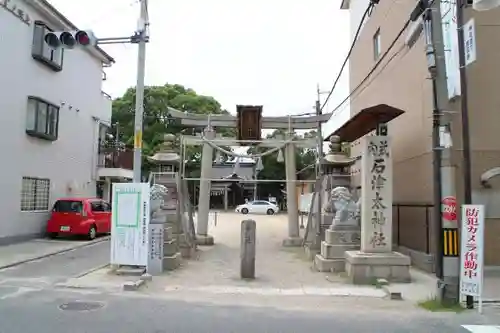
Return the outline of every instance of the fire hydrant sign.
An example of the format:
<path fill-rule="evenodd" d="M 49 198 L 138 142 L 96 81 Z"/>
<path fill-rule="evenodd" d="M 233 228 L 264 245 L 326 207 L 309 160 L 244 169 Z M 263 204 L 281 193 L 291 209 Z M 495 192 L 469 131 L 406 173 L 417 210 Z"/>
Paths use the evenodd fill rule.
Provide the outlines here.
<path fill-rule="evenodd" d="M 480 298 L 482 293 L 484 253 L 484 234 L 485 210 L 483 205 L 462 205 L 462 212 L 461 245 L 461 266 L 460 289 L 460 293 L 464 295 L 475 296 Z"/>
<path fill-rule="evenodd" d="M 148 183 L 114 183 L 113 188 L 112 213 L 111 246 L 111 264 L 122 265 L 146 266 L 148 261 L 149 237 L 148 238 L 150 217 L 150 188 Z"/>

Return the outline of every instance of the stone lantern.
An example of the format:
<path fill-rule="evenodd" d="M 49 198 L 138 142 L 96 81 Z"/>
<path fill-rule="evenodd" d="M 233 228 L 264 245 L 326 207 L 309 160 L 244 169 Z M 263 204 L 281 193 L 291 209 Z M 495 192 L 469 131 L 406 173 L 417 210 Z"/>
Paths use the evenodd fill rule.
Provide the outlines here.
<path fill-rule="evenodd" d="M 321 190 L 324 195 L 322 202 L 321 223 L 321 242 L 320 253 L 315 256 L 314 261 L 314 266 L 318 271 L 327 272 L 343 272 L 345 269 L 345 261 L 344 257 L 346 251 L 357 250 L 360 248 L 360 228 L 357 213 L 357 206 L 352 195 L 351 186 L 350 167 L 356 163 L 356 158 L 351 158 L 344 152 L 342 152 L 341 147 L 340 137 L 336 136 L 330 138 L 331 146 L 331 151 L 320 161 L 320 165 L 323 176 L 323 181 Z"/>
<path fill-rule="evenodd" d="M 339 186 L 350 187 L 351 180 L 350 175 L 350 168 L 356 163 L 356 158 L 352 158 L 342 151 L 340 137 L 338 136 L 330 136 L 330 143 L 331 151 L 324 157 L 320 159 L 320 167 L 322 175 L 329 175 L 325 177 L 328 181 L 323 188 L 323 190 L 328 191 L 335 187 Z"/>
<path fill-rule="evenodd" d="M 148 157 L 148 160 L 158 166 L 157 172 L 178 172 L 180 164 L 181 158 L 179 154 L 175 151 L 174 144 L 176 140 L 175 135 L 171 134 L 164 134 L 164 141 L 161 146 L 159 151 L 154 155 L 152 157 Z"/>

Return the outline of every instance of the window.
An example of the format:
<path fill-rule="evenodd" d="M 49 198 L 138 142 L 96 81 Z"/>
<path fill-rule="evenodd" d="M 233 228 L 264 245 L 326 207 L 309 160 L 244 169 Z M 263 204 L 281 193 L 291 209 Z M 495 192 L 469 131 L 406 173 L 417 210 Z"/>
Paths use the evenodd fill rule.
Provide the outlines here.
<path fill-rule="evenodd" d="M 92 202 L 91 203 L 91 211 L 94 212 L 104 212 L 104 208 L 101 201 L 94 201 Z"/>
<path fill-rule="evenodd" d="M 106 212 L 111 212 L 112 210 L 111 205 L 108 203 L 103 201 L 102 203 L 103 207 L 103 211 Z"/>
<path fill-rule="evenodd" d="M 21 211 L 48 211 L 49 207 L 50 187 L 50 180 L 46 179 L 30 177 L 22 177 L 21 202 Z"/>
<path fill-rule="evenodd" d="M 52 212 L 69 213 L 82 213 L 83 211 L 83 205 L 82 201 L 66 200 L 58 200 L 54 205 Z"/>
<path fill-rule="evenodd" d="M 27 117 L 26 132 L 28 135 L 52 141 L 57 140 L 58 134 L 59 112 L 59 107 L 43 100 L 37 97 L 29 96 L 28 98 Z"/>
<path fill-rule="evenodd" d="M 374 60 L 378 60 L 380 56 L 381 52 L 381 42 L 380 29 L 377 29 L 377 30 L 373 37 L 373 44 Z"/>
<path fill-rule="evenodd" d="M 61 48 L 57 49 L 53 49 L 46 43 L 44 39 L 46 33 L 53 31 L 42 22 L 40 21 L 35 21 L 34 26 L 33 40 L 32 49 L 32 57 L 36 60 L 42 63 L 47 66 L 54 71 L 58 72 L 62 70 L 63 62 L 63 58 L 64 50 Z"/>

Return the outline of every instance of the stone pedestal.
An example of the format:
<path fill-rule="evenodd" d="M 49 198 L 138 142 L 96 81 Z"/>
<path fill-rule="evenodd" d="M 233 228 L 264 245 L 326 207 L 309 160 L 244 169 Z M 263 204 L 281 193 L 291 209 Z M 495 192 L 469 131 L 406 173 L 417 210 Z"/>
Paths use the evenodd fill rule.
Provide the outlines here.
<path fill-rule="evenodd" d="M 345 272 L 345 252 L 348 251 L 359 250 L 360 246 L 360 227 L 353 225 L 346 225 L 344 226 L 335 226 L 326 230 L 325 233 L 325 240 L 321 242 L 321 246 L 320 253 L 315 256 L 314 261 L 314 265 L 315 269 L 321 272 Z"/>
<path fill-rule="evenodd" d="M 214 240 L 213 236 L 206 234 L 208 235 L 201 235 L 197 234 L 196 237 L 196 244 L 202 246 L 210 246 L 214 245 Z"/>
<path fill-rule="evenodd" d="M 175 212 L 166 216 L 166 227 L 169 227 L 171 229 L 172 237 L 173 241 L 175 241 L 175 245 L 177 249 L 177 252 L 180 252 L 182 258 L 191 258 L 194 254 L 196 250 L 195 244 L 191 244 L 186 237 L 185 232 L 182 225 L 181 216 Z"/>
<path fill-rule="evenodd" d="M 411 261 L 409 257 L 397 252 L 373 253 L 369 253 L 358 251 L 347 251 L 345 254 L 345 266 L 347 274 L 351 282 L 355 284 L 373 284 L 378 279 L 383 278 L 390 282 L 403 283 L 407 283 L 411 282 L 410 269 Z"/>
<path fill-rule="evenodd" d="M 164 229 L 164 248 L 163 267 L 165 271 L 174 270 L 180 266 L 182 260 L 178 245 L 177 240 L 174 236 L 173 228 L 167 225 Z"/>
<path fill-rule="evenodd" d="M 303 239 L 300 237 L 289 237 L 285 239 L 284 239 L 282 243 L 283 246 L 286 247 L 298 247 L 302 246 L 303 242 Z"/>

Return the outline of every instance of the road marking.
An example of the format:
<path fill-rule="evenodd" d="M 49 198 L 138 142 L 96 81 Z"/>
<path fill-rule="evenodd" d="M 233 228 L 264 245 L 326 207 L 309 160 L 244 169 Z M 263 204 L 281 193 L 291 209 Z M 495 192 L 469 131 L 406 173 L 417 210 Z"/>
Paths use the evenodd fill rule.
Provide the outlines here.
<path fill-rule="evenodd" d="M 37 288 L 19 287 L 15 292 L 9 293 L 4 295 L 0 297 L 0 300 L 4 300 L 10 298 L 15 298 L 30 292 L 39 291 L 43 290 L 39 288 Z"/>
<path fill-rule="evenodd" d="M 461 326 L 470 332 L 475 333 L 500 333 L 500 326 L 486 325 L 463 325 Z"/>
<path fill-rule="evenodd" d="M 370 297 L 374 297 L 381 298 L 386 296 L 385 292 L 381 290 L 369 287 L 354 287 L 323 288 L 313 287 L 291 288 L 259 288 L 231 286 L 212 286 L 200 287 L 178 286 L 169 286 L 164 289 L 167 292 L 177 292 L 188 291 L 203 292 L 215 294 L 247 294 L 271 296 L 347 296 Z"/>

